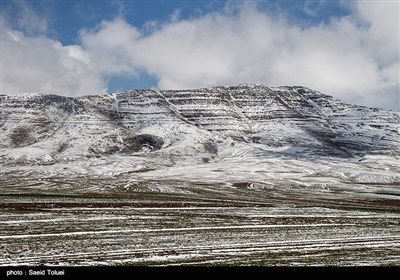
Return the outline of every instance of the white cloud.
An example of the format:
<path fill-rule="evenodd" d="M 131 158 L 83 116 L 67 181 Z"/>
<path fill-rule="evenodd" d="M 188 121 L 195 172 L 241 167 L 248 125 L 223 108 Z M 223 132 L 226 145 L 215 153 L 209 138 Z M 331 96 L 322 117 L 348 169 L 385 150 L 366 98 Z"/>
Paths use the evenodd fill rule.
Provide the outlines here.
<path fill-rule="evenodd" d="M 140 39 L 140 34 L 138 30 L 121 19 L 118 18 L 113 21 L 103 21 L 99 26 L 92 30 L 88 30 L 84 29 L 80 31 L 80 35 L 82 46 L 87 52 L 91 61 L 91 65 L 105 76 L 109 76 L 121 74 L 136 76 L 137 74 L 135 61 L 130 57 L 129 53 L 131 50 L 136 48 L 136 42 Z"/>
<path fill-rule="evenodd" d="M 106 87 L 104 82 L 97 70 L 92 67 L 87 54 L 82 50 L 80 46 L 64 46 L 59 42 L 43 37 L 29 37 L 18 31 L 7 28 L 6 23 L 2 20 L 2 47 L 1 60 L 2 66 L 1 89 L 1 93 L 41 92 L 73 96 L 106 92 Z"/>
<path fill-rule="evenodd" d="M 399 60 L 399 47 L 400 21 L 399 17 L 400 9 L 400 2 L 379 1 L 371 2 L 366 1 L 364 2 L 358 2 L 354 11 L 357 18 L 368 24 L 368 28 L 363 30 L 364 40 L 370 49 L 371 54 L 375 54 L 376 58 L 383 64 L 389 64 Z"/>
<path fill-rule="evenodd" d="M 343 17 L 315 27 L 303 28 L 291 25 L 284 19 L 270 16 L 257 10 L 254 5 L 243 5 L 237 15 L 228 8 L 223 12 L 211 13 L 201 17 L 189 20 L 172 20 L 147 35 L 141 34 L 138 30 L 121 19 L 102 23 L 99 29 L 81 32 L 82 46 L 99 64 L 98 68 L 108 74 L 127 73 L 133 75 L 143 69 L 159 78 L 159 88 L 193 88 L 221 84 L 244 83 L 263 83 L 269 85 L 304 85 L 338 97 L 354 103 L 398 109 L 398 92 L 399 88 L 398 67 L 399 58 L 398 51 L 398 3 L 390 2 L 382 4 L 359 2 L 355 7 L 352 16 Z"/>
<path fill-rule="evenodd" d="M 27 76 L 21 63 L 28 65 L 37 77 L 22 82 L 28 89 L 31 85 L 54 92 L 54 86 L 65 95 L 105 89 L 104 81 L 113 76 L 137 77 L 142 70 L 159 78 L 158 86 L 162 88 L 191 88 L 222 84 L 251 83 L 262 83 L 268 85 L 303 85 L 354 103 L 395 109 L 399 110 L 399 2 L 365 2 L 353 3 L 351 15 L 330 20 L 318 26 L 301 27 L 288 23 L 284 16 L 272 16 L 260 11 L 253 5 L 242 5 L 237 10 L 228 5 L 226 10 L 187 20 L 180 19 L 178 12 L 171 16 L 170 22 L 146 24 L 144 34 L 121 18 L 110 21 L 104 21 L 94 29 L 80 31 L 81 46 L 65 46 L 44 38 L 31 38 L 19 33 L 20 43 L 8 37 L 11 50 L 8 64 L 22 72 L 21 77 Z M 11 86 L 21 89 L 21 79 L 10 74 L 4 80 Z M 14 52 L 22 48 L 19 59 Z"/>

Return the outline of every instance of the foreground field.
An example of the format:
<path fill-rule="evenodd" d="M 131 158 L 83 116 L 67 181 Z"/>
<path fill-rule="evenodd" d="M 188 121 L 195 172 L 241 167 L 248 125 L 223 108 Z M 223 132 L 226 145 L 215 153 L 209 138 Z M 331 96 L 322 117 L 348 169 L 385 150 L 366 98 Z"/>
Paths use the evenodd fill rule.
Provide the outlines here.
<path fill-rule="evenodd" d="M 396 191 L 376 192 L 377 187 L 371 184 L 369 190 L 364 187 L 362 192 L 356 184 L 338 188 L 307 188 L 295 186 L 275 187 L 258 183 L 238 181 L 234 183 L 209 183 L 167 180 L 162 181 L 152 180 L 135 182 L 122 178 L 90 178 L 86 176 L 71 178 L 42 178 L 38 180 L 18 178 L 1 178 L 0 211 L 0 265 L 208 265 L 400 265 L 400 199 Z M 12 255 L 6 251 L 16 251 L 20 245 L 28 245 L 30 250 L 21 254 Z M 383 189 L 396 190 L 398 186 L 387 184 Z"/>

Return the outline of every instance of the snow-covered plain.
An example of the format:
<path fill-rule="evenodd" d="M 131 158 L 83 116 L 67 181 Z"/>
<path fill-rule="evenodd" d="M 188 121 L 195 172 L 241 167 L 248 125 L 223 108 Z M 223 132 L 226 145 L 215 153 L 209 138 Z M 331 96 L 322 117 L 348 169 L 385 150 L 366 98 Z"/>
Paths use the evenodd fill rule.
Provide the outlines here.
<path fill-rule="evenodd" d="M 351 105 L 302 87 L 270 88 L 258 85 L 241 85 L 185 91 L 134 91 L 112 95 L 82 97 L 77 99 L 39 94 L 0 97 L 0 247 L 5 251 L 0 257 L 0 265 L 309 265 L 400 265 L 400 113 Z M 13 250 L 25 243 L 31 250 L 11 259 L 6 250 Z"/>
<path fill-rule="evenodd" d="M 7 258 L 6 252 L 0 260 L 0 265 L 228 265 L 398 265 L 400 261 L 400 199 L 393 184 L 360 185 L 343 183 L 341 187 L 314 187 L 267 185 L 254 182 L 220 183 L 190 182 L 166 180 L 137 182 L 129 178 L 82 178 L 46 178 L 22 181 L 18 179 L 2 182 L 0 222 L 0 244 L 3 248 L 15 249 L 24 244 L 30 245 L 30 251 L 13 259 Z"/>

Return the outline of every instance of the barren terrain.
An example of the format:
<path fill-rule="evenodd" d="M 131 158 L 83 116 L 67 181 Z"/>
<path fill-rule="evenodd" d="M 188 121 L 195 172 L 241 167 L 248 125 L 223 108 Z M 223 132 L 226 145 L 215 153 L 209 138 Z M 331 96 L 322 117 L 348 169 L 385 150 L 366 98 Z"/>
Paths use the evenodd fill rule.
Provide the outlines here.
<path fill-rule="evenodd" d="M 400 196 L 398 192 L 398 182 L 354 183 L 330 184 L 314 184 L 319 181 L 333 178 L 309 176 L 314 185 L 307 186 L 298 183 L 308 177 L 294 172 L 281 176 L 293 176 L 293 181 L 287 179 L 270 184 L 232 179 L 230 183 L 217 182 L 220 175 L 227 173 L 223 168 L 218 172 L 210 172 L 209 182 L 202 182 L 196 179 L 196 171 L 192 172 L 193 180 L 186 180 L 183 175 L 189 170 L 175 170 L 176 177 L 184 180 L 160 179 L 137 180 L 142 176 L 156 175 L 157 171 L 150 171 L 122 177 L 72 177 L 68 179 L 54 177 L 35 179 L 8 174 L 1 177 L 0 232 L 0 244 L 4 251 L 0 259 L 0 265 L 228 265 L 400 265 Z M 15 250 L 25 243 L 31 250 L 10 259 L 4 249 Z M 197 172 L 207 174 L 199 167 Z M 168 170 L 172 178 L 173 170 Z"/>

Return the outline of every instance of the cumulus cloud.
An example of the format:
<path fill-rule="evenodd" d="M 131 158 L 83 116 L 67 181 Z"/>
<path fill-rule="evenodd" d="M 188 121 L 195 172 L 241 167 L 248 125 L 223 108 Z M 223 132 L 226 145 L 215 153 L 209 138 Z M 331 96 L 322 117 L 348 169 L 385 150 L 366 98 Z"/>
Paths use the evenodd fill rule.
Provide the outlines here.
<path fill-rule="evenodd" d="M 81 32 L 82 46 L 106 73 L 129 73 L 133 75 L 142 69 L 159 78 L 158 87 L 168 89 L 193 88 L 213 85 L 239 83 L 263 83 L 269 85 L 304 85 L 355 103 L 398 109 L 399 80 L 398 29 L 398 3 L 391 2 L 379 3 L 361 2 L 352 8 L 354 13 L 350 16 L 339 18 L 318 26 L 303 28 L 290 24 L 283 18 L 278 19 L 261 12 L 255 6 L 249 5 L 243 6 L 238 13 L 227 10 L 210 14 L 190 20 L 174 20 L 146 35 L 120 18 L 108 22 L 104 22 L 95 30 Z"/>
<path fill-rule="evenodd" d="M 103 21 L 95 28 L 81 30 L 79 34 L 80 46 L 63 46 L 59 43 L 45 38 L 32 38 L 13 31 L 21 41 L 16 42 L 10 34 L 7 38 L 9 46 L 4 47 L 16 61 L 8 61 L 9 66 L 28 61 L 36 78 L 30 82 L 50 91 L 56 86 L 66 94 L 105 90 L 105 81 L 114 76 L 137 77 L 144 71 L 158 78 L 158 87 L 168 89 L 192 88 L 223 84 L 260 83 L 273 86 L 282 85 L 303 85 L 354 103 L 389 108 L 399 110 L 399 2 L 363 2 L 351 4 L 351 13 L 347 16 L 332 19 L 319 25 L 306 27 L 291 23 L 283 16 L 272 16 L 253 5 L 242 5 L 235 9 L 228 8 L 224 10 L 189 19 L 181 19 L 178 12 L 167 22 L 150 22 L 141 30 L 118 17 L 111 21 Z M 4 78 L 9 88 L 19 84 L 15 73 Z M 42 44 L 48 51 L 40 51 L 34 47 Z M 19 54 L 25 59 L 15 57 L 17 49 L 22 49 Z M 64 78 L 56 78 L 61 71 Z M 48 57 L 38 58 L 47 53 Z M 21 67 L 13 67 L 23 72 Z M 40 67 L 36 64 L 41 59 Z"/>
<path fill-rule="evenodd" d="M 137 74 L 137 64 L 133 56 L 131 57 L 130 52 L 136 48 L 136 45 L 140 38 L 140 32 L 134 27 L 130 25 L 125 21 L 119 18 L 112 21 L 104 21 L 97 27 L 91 30 L 86 30 L 84 29 L 80 31 L 80 37 L 84 48 L 90 57 L 93 66 L 100 71 L 103 75 L 108 76 L 123 74 L 127 75 L 136 76 Z"/>
<path fill-rule="evenodd" d="M 1 93 L 8 93 L 35 92 L 41 92 L 73 96 L 106 92 L 106 84 L 96 69 L 92 66 L 87 53 L 83 51 L 81 47 L 76 45 L 68 46 L 64 46 L 59 42 L 42 36 L 34 37 L 30 37 L 21 32 L 8 28 L 6 23 L 3 20 L 1 29 L 2 35 L 2 42 L 1 62 L 2 66 L 1 85 Z"/>

